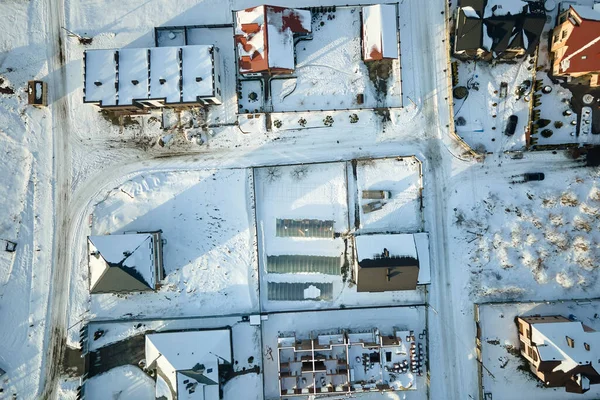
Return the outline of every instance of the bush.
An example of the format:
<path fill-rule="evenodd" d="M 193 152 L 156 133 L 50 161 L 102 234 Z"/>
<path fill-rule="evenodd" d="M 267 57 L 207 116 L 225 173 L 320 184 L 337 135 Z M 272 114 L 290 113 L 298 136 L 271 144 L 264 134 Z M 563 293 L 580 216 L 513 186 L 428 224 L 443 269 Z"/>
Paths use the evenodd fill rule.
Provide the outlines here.
<path fill-rule="evenodd" d="M 305 127 L 307 123 L 307 120 L 305 118 L 301 118 L 298 120 L 298 124 L 302 127 Z"/>
<path fill-rule="evenodd" d="M 279 120 L 275 120 L 273 123 L 274 126 L 279 129 L 280 128 L 282 127 L 282 122 Z"/>
<path fill-rule="evenodd" d="M 349 115 L 350 123 L 357 123 L 359 121 L 359 117 L 354 112 L 354 114 Z"/>
<path fill-rule="evenodd" d="M 329 127 L 332 126 L 334 121 L 332 117 L 328 115 L 328 116 L 325 117 L 323 121 L 324 125 Z"/>
<path fill-rule="evenodd" d="M 536 124 L 537 124 L 537 126 L 541 128 L 545 127 L 551 123 L 551 120 L 547 119 L 539 119 Z"/>
<path fill-rule="evenodd" d="M 553 135 L 553 131 L 549 129 L 545 129 L 541 131 L 541 136 L 545 138 L 548 138 L 552 136 Z"/>
<path fill-rule="evenodd" d="M 557 129 L 559 129 L 564 125 L 562 121 L 555 121 L 554 123 L 554 127 Z"/>

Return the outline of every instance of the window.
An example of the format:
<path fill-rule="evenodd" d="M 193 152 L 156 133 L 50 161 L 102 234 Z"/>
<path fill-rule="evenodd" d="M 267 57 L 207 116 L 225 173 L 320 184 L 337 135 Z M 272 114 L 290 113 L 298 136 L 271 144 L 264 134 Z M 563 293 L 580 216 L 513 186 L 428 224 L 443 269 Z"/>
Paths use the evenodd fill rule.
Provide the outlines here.
<path fill-rule="evenodd" d="M 523 324 L 519 322 L 518 325 L 518 330 L 521 335 L 523 335 Z"/>
<path fill-rule="evenodd" d="M 534 362 L 537 362 L 538 360 L 537 352 L 534 349 L 532 352 L 533 356 L 532 357 Z"/>
<path fill-rule="evenodd" d="M 218 76 L 218 82 L 220 83 L 221 82 L 220 73 Z"/>
<path fill-rule="evenodd" d="M 567 35 L 567 30 L 565 30 L 561 32 L 561 39 L 565 39 Z"/>
<path fill-rule="evenodd" d="M 568 336 L 566 336 L 566 340 L 569 347 L 574 348 L 574 340 Z"/>
<path fill-rule="evenodd" d="M 590 345 L 588 343 L 584 343 L 584 348 L 588 351 L 590 351 Z"/>
<path fill-rule="evenodd" d="M 520 341 L 520 347 L 521 351 L 523 351 L 524 352 L 527 346 L 526 345 L 523 341 Z"/>
<path fill-rule="evenodd" d="M 533 352 L 532 347 L 528 347 L 527 349 L 527 353 L 530 358 L 533 358 Z"/>
<path fill-rule="evenodd" d="M 587 57 L 588 56 L 585 55 L 581 56 L 581 59 L 587 59 Z"/>
<path fill-rule="evenodd" d="M 526 334 L 527 338 L 531 340 L 531 331 L 528 327 L 528 329 L 526 329 Z"/>
<path fill-rule="evenodd" d="M 567 18 L 567 14 L 566 13 L 562 15 L 561 15 L 559 19 L 559 24 L 561 24 L 565 22 Z"/>
<path fill-rule="evenodd" d="M 559 42 L 558 41 L 559 37 L 558 35 L 554 35 L 553 38 L 553 43 Z"/>

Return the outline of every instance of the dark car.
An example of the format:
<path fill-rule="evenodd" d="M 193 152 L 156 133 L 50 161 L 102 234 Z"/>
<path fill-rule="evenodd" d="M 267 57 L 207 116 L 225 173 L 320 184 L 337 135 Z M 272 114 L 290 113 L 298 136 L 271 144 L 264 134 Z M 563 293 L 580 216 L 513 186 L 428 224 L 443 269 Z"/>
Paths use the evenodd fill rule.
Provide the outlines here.
<path fill-rule="evenodd" d="M 505 130 L 505 135 L 510 136 L 514 135 L 518 121 L 518 117 L 515 115 L 511 115 L 508 119 L 508 121 Z"/>
<path fill-rule="evenodd" d="M 525 182 L 536 181 L 541 181 L 545 179 L 545 174 L 540 172 L 536 173 L 525 173 L 524 176 L 524 180 Z"/>

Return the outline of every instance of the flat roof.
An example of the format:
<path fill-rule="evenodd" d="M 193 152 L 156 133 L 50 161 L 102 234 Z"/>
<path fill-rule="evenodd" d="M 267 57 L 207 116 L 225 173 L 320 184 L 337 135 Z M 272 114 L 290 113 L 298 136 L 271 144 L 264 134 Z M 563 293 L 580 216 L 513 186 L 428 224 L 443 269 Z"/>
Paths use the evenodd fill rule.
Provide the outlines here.
<path fill-rule="evenodd" d="M 132 104 L 135 99 L 148 99 L 148 49 L 142 48 L 135 48 L 133 49 L 123 49 L 119 50 L 119 104 Z M 133 81 L 139 82 L 135 85 Z"/>
<path fill-rule="evenodd" d="M 115 58 L 116 50 L 88 50 L 85 54 L 85 94 L 84 98 L 86 102 L 98 102 L 104 105 L 116 105 L 117 94 L 116 81 L 116 72 L 117 70 Z"/>
<path fill-rule="evenodd" d="M 165 99 L 167 103 L 176 103 L 181 102 L 179 63 L 179 54 L 180 47 L 160 47 L 150 49 L 150 99 Z"/>
<path fill-rule="evenodd" d="M 214 47 L 206 45 L 198 45 L 196 46 L 188 46 L 182 47 L 182 71 L 183 79 L 182 83 L 183 101 L 188 102 L 196 101 L 198 96 L 206 97 L 214 94 L 213 73 L 213 57 Z"/>

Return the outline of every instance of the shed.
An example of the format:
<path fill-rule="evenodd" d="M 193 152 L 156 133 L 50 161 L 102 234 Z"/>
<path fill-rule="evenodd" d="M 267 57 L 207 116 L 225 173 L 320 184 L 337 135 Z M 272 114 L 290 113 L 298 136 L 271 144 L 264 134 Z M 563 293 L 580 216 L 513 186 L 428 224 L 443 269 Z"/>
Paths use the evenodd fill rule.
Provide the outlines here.
<path fill-rule="evenodd" d="M 28 82 L 28 105 L 39 106 L 39 107 L 48 105 L 47 94 L 47 83 L 41 81 L 33 80 Z"/>

